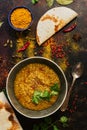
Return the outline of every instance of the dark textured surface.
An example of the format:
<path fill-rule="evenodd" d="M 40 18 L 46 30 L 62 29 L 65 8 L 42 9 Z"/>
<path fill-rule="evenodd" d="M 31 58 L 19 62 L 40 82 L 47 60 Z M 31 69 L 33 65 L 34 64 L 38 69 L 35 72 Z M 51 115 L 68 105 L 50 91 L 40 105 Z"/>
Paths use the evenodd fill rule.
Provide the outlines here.
<path fill-rule="evenodd" d="M 69 124 L 69 127 L 65 128 L 61 127 L 60 130 L 87 130 L 87 0 L 75 0 L 74 3 L 71 4 L 67 6 L 75 10 L 78 14 L 78 18 L 74 20 L 77 22 L 77 26 L 75 30 L 71 32 L 70 32 L 69 36 L 71 39 L 74 35 L 74 42 L 76 42 L 76 45 L 79 45 L 79 51 L 73 51 L 72 47 L 67 49 L 71 49 L 70 50 L 68 57 L 68 61 L 70 66 L 69 69 L 68 67 L 65 73 L 70 86 L 72 78 L 70 73 L 72 68 L 73 64 L 79 61 L 83 62 L 84 66 L 84 71 L 82 77 L 76 81 L 75 86 L 71 95 L 71 96 L 68 109 L 67 111 L 63 113 L 59 111 L 52 115 L 53 120 L 55 120 L 59 119 L 60 116 L 64 115 L 68 116 L 71 120 Z M 15 32 L 9 27 L 7 19 L 9 11 L 14 7 L 17 6 L 21 6 L 21 5 L 29 7 L 31 9 L 33 16 L 33 23 L 31 27 L 32 36 L 33 34 L 35 37 L 35 33 L 36 25 L 41 15 L 43 15 L 49 8 L 46 3 L 45 0 L 40 0 L 36 5 L 32 5 L 31 1 L 29 0 L 1 0 L 0 3 L 0 21 L 2 21 L 4 22 L 1 28 L 0 29 L 0 91 L 2 91 L 5 87 L 5 82 L 9 71 L 14 64 L 12 64 L 13 59 L 12 58 L 13 51 L 15 50 L 15 43 L 16 39 Z M 16 114 L 24 130 L 32 130 L 32 127 L 34 123 L 36 123 L 41 122 L 41 118 L 40 120 L 35 120 L 26 118 L 16 112 Z M 54 36 L 60 42 L 65 42 L 65 34 L 62 34 L 62 30 Z M 4 47 L 5 41 L 6 43 L 8 39 L 11 39 L 13 41 L 14 45 L 12 49 L 9 47 Z M 52 7 L 59 6 L 56 1 Z M 75 37 L 79 32 L 79 39 L 75 39 L 77 38 Z M 69 26 L 75 21 L 72 21 L 68 26 Z M 38 47 L 37 45 L 37 49 L 38 51 Z M 65 46 L 66 48 L 68 47 L 66 46 Z M 62 35 L 62 39 L 61 37 Z"/>

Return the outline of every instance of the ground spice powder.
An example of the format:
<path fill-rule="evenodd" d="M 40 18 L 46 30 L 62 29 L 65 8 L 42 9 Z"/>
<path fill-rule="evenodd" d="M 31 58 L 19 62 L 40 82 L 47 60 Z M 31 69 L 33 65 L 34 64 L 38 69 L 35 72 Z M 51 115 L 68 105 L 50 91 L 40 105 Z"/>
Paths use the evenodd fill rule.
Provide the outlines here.
<path fill-rule="evenodd" d="M 11 21 L 12 25 L 16 28 L 24 29 L 27 28 L 30 24 L 32 20 L 31 12 L 29 12 L 29 10 L 25 8 L 18 8 L 14 10 L 11 15 Z"/>

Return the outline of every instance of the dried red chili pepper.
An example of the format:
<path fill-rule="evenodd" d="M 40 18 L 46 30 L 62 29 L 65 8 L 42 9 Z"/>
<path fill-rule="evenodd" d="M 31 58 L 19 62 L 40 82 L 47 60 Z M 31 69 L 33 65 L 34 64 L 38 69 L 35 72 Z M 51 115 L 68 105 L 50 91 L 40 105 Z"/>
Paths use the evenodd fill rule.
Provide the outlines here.
<path fill-rule="evenodd" d="M 87 86 L 87 81 L 85 83 Z"/>
<path fill-rule="evenodd" d="M 73 25 L 72 25 L 68 28 L 62 31 L 64 32 L 64 33 L 72 31 L 77 25 L 75 22 Z"/>
<path fill-rule="evenodd" d="M 26 50 L 30 44 L 30 42 L 26 42 L 23 47 L 18 50 L 17 52 L 20 52 Z"/>

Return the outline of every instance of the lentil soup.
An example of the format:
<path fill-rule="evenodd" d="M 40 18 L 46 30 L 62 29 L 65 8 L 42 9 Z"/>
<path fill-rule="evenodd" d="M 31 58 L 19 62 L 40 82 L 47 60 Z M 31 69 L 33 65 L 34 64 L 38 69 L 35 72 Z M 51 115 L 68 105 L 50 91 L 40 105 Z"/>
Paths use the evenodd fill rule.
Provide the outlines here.
<path fill-rule="evenodd" d="M 14 89 L 15 95 L 20 104 L 24 106 L 26 108 L 33 110 L 42 110 L 48 108 L 55 103 L 58 97 L 60 88 L 60 83 L 59 78 L 55 71 L 51 68 L 44 64 L 36 63 L 32 63 L 24 67 L 17 73 L 14 84 Z M 55 88 L 58 87 L 57 89 Z"/>

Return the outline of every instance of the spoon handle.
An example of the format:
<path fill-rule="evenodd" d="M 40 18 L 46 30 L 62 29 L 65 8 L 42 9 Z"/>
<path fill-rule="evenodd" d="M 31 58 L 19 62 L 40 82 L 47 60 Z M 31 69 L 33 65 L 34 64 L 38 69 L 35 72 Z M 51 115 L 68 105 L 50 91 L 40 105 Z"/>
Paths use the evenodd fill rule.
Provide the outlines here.
<path fill-rule="evenodd" d="M 67 93 L 67 95 L 64 102 L 61 107 L 60 109 L 62 112 L 66 111 L 69 101 L 70 97 L 73 87 L 74 83 L 76 79 L 77 78 L 73 78 L 72 84 L 71 85 Z"/>

